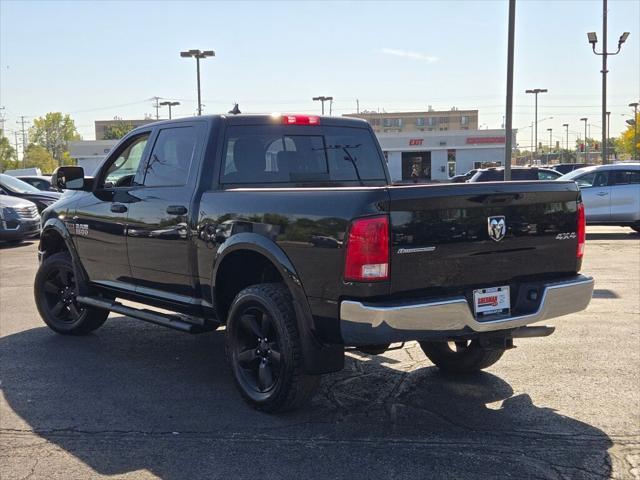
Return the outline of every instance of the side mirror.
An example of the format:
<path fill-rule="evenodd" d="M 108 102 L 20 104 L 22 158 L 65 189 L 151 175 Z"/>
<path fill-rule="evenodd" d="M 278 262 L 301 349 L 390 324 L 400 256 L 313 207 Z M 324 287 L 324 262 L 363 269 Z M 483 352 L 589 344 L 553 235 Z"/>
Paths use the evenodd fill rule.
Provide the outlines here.
<path fill-rule="evenodd" d="M 70 189 L 71 190 L 82 190 L 85 185 L 84 176 L 84 171 L 82 167 L 74 166 L 63 166 L 57 168 L 54 172 L 51 178 L 52 185 L 58 190 Z"/>

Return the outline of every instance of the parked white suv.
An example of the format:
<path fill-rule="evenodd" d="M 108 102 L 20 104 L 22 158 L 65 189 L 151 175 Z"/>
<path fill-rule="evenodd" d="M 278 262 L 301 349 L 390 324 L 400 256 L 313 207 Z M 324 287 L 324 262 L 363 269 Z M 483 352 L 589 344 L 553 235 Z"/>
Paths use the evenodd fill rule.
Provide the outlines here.
<path fill-rule="evenodd" d="M 585 209 L 587 223 L 593 225 L 610 225 L 629 226 L 640 233 L 640 163 L 620 163 L 616 164 L 595 166 L 578 169 L 560 177 L 556 180 L 574 180 L 580 188 Z"/>

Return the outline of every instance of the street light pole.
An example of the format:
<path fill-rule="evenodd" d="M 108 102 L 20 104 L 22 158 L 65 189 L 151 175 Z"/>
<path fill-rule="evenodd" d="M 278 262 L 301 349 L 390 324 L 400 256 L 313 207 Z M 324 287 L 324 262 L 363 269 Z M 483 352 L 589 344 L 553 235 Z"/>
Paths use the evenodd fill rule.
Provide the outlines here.
<path fill-rule="evenodd" d="M 325 101 L 329 101 L 331 102 L 333 101 L 333 97 L 331 96 L 318 96 L 311 99 L 314 101 L 320 101 L 322 106 L 322 107 L 321 111 L 323 116 L 325 112 L 324 107 L 324 105 Z"/>
<path fill-rule="evenodd" d="M 633 102 L 635 103 L 631 103 L 627 106 L 635 108 L 634 109 L 634 119 L 633 117 L 634 125 L 634 160 L 638 161 L 638 130 L 637 111 L 639 104 L 638 102 Z"/>
<path fill-rule="evenodd" d="M 579 120 L 584 121 L 585 127 L 584 146 L 585 159 L 585 163 L 588 163 L 588 151 L 587 132 L 587 123 L 588 119 L 584 117 Z"/>
<path fill-rule="evenodd" d="M 569 125 L 570 124 L 566 123 L 562 126 L 565 127 L 566 131 L 566 148 L 567 154 L 569 151 L 569 131 L 568 129 Z"/>
<path fill-rule="evenodd" d="M 610 157 L 609 149 L 610 129 L 610 116 L 611 112 L 606 112 L 607 123 L 606 124 L 606 139 L 607 163 L 609 160 L 609 155 Z"/>
<path fill-rule="evenodd" d="M 515 20 L 516 0 L 509 0 L 508 38 L 507 67 L 507 81 L 506 104 L 505 158 L 504 177 L 505 181 L 511 180 L 512 144 L 513 140 L 512 123 L 513 95 L 513 77 L 514 55 Z M 505 120 L 503 116 L 503 129 L 505 126 Z"/>
<path fill-rule="evenodd" d="M 549 153 L 547 156 L 547 165 L 549 165 L 550 161 L 550 156 L 552 148 L 552 128 L 548 128 L 547 131 L 549 131 L 549 137 L 550 141 L 549 146 Z"/>
<path fill-rule="evenodd" d="M 607 52 L 607 0 L 603 0 L 603 49 L 601 53 L 596 52 L 597 36 L 595 32 L 587 32 L 589 42 L 592 46 L 593 53 L 602 57 L 602 112 L 601 116 L 602 120 L 602 144 L 601 148 L 602 164 L 608 163 L 607 155 L 606 130 L 606 106 L 607 84 L 606 76 L 608 72 L 607 67 L 607 57 L 611 55 L 616 55 L 620 52 L 622 44 L 625 42 L 629 35 L 629 32 L 625 32 L 619 37 L 617 52 Z"/>
<path fill-rule="evenodd" d="M 200 59 L 202 59 L 215 56 L 215 52 L 211 50 L 209 51 L 202 51 L 198 49 L 191 49 L 191 50 L 180 52 L 180 56 L 184 58 L 192 57 L 196 59 L 197 71 L 197 86 L 198 108 L 198 116 L 202 116 L 201 90 L 200 81 Z"/>
<path fill-rule="evenodd" d="M 537 88 L 535 89 L 529 89 L 524 92 L 526 93 L 530 93 L 535 95 L 535 148 L 534 146 L 535 150 L 536 158 L 537 156 L 538 141 L 537 132 L 538 122 L 537 118 L 538 104 L 538 94 L 541 93 L 545 93 L 549 90 L 545 89 L 541 89 Z"/>
<path fill-rule="evenodd" d="M 175 106 L 180 105 L 180 102 L 174 101 L 176 102 L 166 101 L 164 102 L 162 102 L 158 105 L 164 106 L 168 106 L 169 112 L 169 119 L 172 119 L 172 107 Z"/>

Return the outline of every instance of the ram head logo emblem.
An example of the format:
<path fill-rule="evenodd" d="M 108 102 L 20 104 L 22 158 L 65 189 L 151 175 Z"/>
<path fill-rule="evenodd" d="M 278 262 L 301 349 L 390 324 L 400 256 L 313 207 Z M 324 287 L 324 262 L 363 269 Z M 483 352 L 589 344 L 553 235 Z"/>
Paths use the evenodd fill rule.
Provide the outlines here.
<path fill-rule="evenodd" d="M 488 231 L 489 237 L 493 240 L 497 242 L 501 241 L 504 237 L 506 233 L 506 222 L 504 216 L 493 216 L 488 218 Z"/>

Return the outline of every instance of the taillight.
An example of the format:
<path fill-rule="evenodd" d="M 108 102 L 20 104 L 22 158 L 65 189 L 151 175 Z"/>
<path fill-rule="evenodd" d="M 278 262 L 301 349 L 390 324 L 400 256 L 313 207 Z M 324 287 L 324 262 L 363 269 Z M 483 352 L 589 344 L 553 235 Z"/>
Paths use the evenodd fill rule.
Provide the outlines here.
<path fill-rule="evenodd" d="M 302 115 L 282 115 L 282 123 L 286 125 L 320 125 L 320 117 L 316 116 Z"/>
<path fill-rule="evenodd" d="M 389 225 L 387 216 L 360 218 L 352 222 L 347 241 L 344 280 L 365 282 L 387 280 L 389 273 Z"/>
<path fill-rule="evenodd" d="M 577 226 L 577 240 L 578 238 L 577 253 L 576 255 L 578 259 L 583 257 L 584 253 L 586 238 L 586 221 L 584 205 L 581 201 L 577 205 L 577 215 L 578 219 Z"/>

